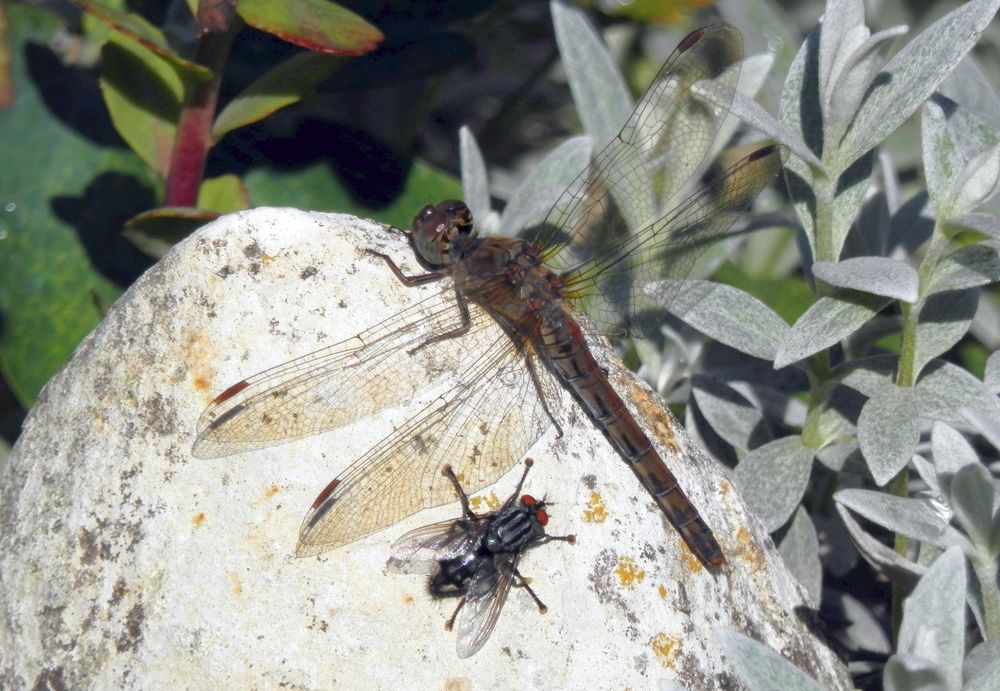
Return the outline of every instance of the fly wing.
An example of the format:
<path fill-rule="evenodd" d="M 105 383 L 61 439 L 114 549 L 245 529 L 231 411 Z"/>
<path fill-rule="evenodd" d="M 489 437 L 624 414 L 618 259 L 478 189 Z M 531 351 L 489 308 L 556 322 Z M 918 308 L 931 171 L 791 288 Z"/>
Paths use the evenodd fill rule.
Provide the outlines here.
<path fill-rule="evenodd" d="M 470 494 L 499 479 L 530 447 L 551 423 L 544 406 L 556 415 L 562 396 L 549 374 L 539 371 L 538 383 L 544 393 L 544 404 L 527 364 L 535 360 L 528 346 L 515 343 L 492 317 L 476 304 L 468 305 L 473 328 L 460 339 L 468 363 L 461 372 L 458 382 L 368 451 L 320 494 L 303 521 L 296 553 L 300 556 L 312 556 L 348 543 L 386 527 L 422 509 L 454 501 L 455 488 L 439 469 L 449 463 L 463 486 Z"/>
<path fill-rule="evenodd" d="M 213 458 L 255 449 L 340 427 L 408 400 L 434 380 L 441 364 L 455 352 L 440 343 L 432 344 L 412 354 L 408 353 L 434 336 L 458 329 L 462 321 L 450 283 L 441 292 L 425 299 L 351 338 L 261 372 L 228 388 L 209 405 L 199 418 L 197 439 L 191 452 L 197 458 Z"/>
<path fill-rule="evenodd" d="M 465 601 L 459 618 L 457 636 L 457 653 L 459 658 L 469 658 L 482 648 L 492 633 L 511 587 L 519 558 L 519 552 L 495 556 L 493 569 L 482 569 L 472 578 L 465 596 Z"/>
<path fill-rule="evenodd" d="M 392 571 L 399 573 L 418 573 L 433 574 L 439 569 L 438 562 L 454 558 L 475 550 L 478 546 L 483 534 L 481 530 L 475 530 L 476 522 L 460 519 L 452 519 L 426 525 L 407 532 L 392 544 L 387 567 Z"/>

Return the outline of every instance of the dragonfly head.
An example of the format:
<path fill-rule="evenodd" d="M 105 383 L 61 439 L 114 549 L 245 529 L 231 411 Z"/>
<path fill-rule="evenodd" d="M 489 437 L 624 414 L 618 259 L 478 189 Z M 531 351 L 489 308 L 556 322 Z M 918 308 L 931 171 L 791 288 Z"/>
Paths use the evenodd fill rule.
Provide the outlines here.
<path fill-rule="evenodd" d="M 530 510 L 534 517 L 542 527 L 546 526 L 548 521 L 548 515 L 544 508 L 547 503 L 543 500 L 539 500 L 532 496 L 525 494 L 520 499 L 520 504 Z"/>
<path fill-rule="evenodd" d="M 463 201 L 449 200 L 439 204 L 425 206 L 413 221 L 411 237 L 415 247 L 421 258 L 433 267 L 442 267 L 451 263 L 458 257 L 453 255 L 453 244 L 457 239 L 474 237 L 472 213 Z"/>

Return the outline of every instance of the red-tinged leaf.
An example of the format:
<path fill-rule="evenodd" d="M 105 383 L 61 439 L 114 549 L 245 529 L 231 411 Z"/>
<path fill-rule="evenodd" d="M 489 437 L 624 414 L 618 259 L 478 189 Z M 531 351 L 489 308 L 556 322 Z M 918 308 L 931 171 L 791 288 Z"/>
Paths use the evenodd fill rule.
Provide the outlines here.
<path fill-rule="evenodd" d="M 101 89 L 115 128 L 122 137 L 150 168 L 163 178 L 167 174 L 185 87 L 181 72 L 174 64 L 135 40 L 113 30 L 102 51 Z"/>
<path fill-rule="evenodd" d="M 270 0 L 237 0 L 237 12 L 249 25 L 277 36 L 287 41 L 311 50 L 338 55 L 353 56 L 362 55 L 374 50 L 384 37 L 380 31 L 359 16 L 337 4 L 326 0 L 287 0 L 281 3 Z"/>
<path fill-rule="evenodd" d="M 189 77 L 206 81 L 212 78 L 212 72 L 205 67 L 182 57 L 171 48 L 160 30 L 140 16 L 110 6 L 99 0 L 73 0 L 73 2 L 88 14 L 107 23 L 122 33 L 137 41 L 152 51 L 168 59 L 179 67 L 189 71 Z"/>
<path fill-rule="evenodd" d="M 171 248 L 201 226 L 217 218 L 220 214 L 213 211 L 184 207 L 162 207 L 138 214 L 126 222 L 123 235 L 138 248 L 151 256 L 160 258 Z"/>
<path fill-rule="evenodd" d="M 279 109 L 300 101 L 344 64 L 345 58 L 314 52 L 302 52 L 284 61 L 265 73 L 229 102 L 215 120 L 212 132 L 213 142 L 217 142 L 227 133 L 238 128 L 261 120 Z"/>

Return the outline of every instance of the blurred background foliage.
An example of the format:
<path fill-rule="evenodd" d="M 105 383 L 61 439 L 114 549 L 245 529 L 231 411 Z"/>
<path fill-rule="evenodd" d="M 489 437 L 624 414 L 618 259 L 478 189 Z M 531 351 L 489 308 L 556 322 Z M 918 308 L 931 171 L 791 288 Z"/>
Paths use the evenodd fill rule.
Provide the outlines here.
<path fill-rule="evenodd" d="M 543 154 L 580 128 L 556 49 L 548 0 L 448 0 L 444 2 L 210 1 L 40 0 L 0 3 L 0 459 L 15 440 L 22 420 L 44 385 L 125 289 L 171 245 L 220 213 L 267 204 L 348 213 L 406 227 L 423 204 L 461 196 L 458 128 L 468 126 L 488 163 L 494 205 L 500 208 Z M 797 48 L 824 10 L 822 0 L 629 0 L 584 2 L 636 94 L 642 92 L 679 38 L 694 27 L 723 17 L 743 31 L 746 56 L 769 52 L 775 61 L 757 99 L 771 113 L 778 112 L 781 91 Z M 712 278 L 752 294 L 792 324 L 816 299 L 800 264 L 793 217 L 788 211 L 786 227 L 753 236 L 736 258 L 722 257 Z M 831 629 L 853 629 L 853 642 L 878 640 L 890 598 L 888 581 L 860 561 L 849 568 L 824 572 L 823 588 L 863 595 L 822 611 Z M 944 356 L 980 378 L 1000 338 L 1000 304 L 994 287 L 984 291 L 971 331 Z M 955 0 L 870 0 L 865 13 L 873 32 L 905 23 L 915 35 L 961 3 Z M 881 146 L 907 200 L 924 187 L 920 119 L 913 116 Z M 994 20 L 974 52 L 982 73 L 996 85 L 1000 69 L 1000 28 Z M 643 351 L 641 342 L 626 355 L 664 392 L 672 390 L 649 362 L 665 355 Z M 843 529 L 815 518 L 822 545 L 849 541 Z M 900 351 L 897 335 L 877 342 L 887 353 Z M 888 652 L 859 645 L 853 659 Z M 780 193 L 771 193 L 771 208 L 788 207 Z M 720 458 L 727 456 L 710 437 L 702 440 Z M 706 349 L 701 369 L 712 368 L 712 351 Z M 712 408 L 701 400 L 698 416 Z"/>

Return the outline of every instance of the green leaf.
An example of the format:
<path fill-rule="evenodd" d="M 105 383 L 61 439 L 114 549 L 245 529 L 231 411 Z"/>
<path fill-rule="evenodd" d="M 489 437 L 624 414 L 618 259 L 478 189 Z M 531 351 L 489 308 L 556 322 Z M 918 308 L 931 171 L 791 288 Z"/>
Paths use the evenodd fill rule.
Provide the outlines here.
<path fill-rule="evenodd" d="M 913 370 L 916 376 L 934 358 L 946 352 L 967 333 L 978 306 L 978 290 L 968 289 L 938 293 L 929 297 L 920 310 L 915 339 L 916 343 L 913 358 Z"/>
<path fill-rule="evenodd" d="M 174 65 L 140 43 L 119 32 L 113 31 L 102 52 L 103 67 L 100 82 L 105 101 L 116 129 L 133 150 L 161 177 L 165 177 L 168 172 L 178 120 L 184 95 L 185 85 L 181 74 Z"/>
<path fill-rule="evenodd" d="M 820 603 L 822 592 L 822 568 L 819 556 L 819 545 L 816 530 L 806 510 L 800 506 L 796 511 L 787 531 L 777 549 L 789 570 L 806 590 L 815 604 Z"/>
<path fill-rule="evenodd" d="M 199 190 L 197 205 L 198 209 L 222 213 L 226 213 L 249 208 L 249 199 L 242 181 L 237 175 L 229 174 L 204 180 Z"/>
<path fill-rule="evenodd" d="M 978 40 L 981 33 L 988 26 L 1000 5 L 1000 0 L 973 0 L 952 11 L 924 30 L 895 55 L 872 81 L 850 127 L 838 147 L 838 159 L 846 166 L 862 156 L 882 141 L 924 102 Z"/>
<path fill-rule="evenodd" d="M 956 518 L 974 545 L 983 553 L 995 556 L 994 548 L 991 544 L 992 534 L 995 528 L 994 509 L 994 494 L 991 475 L 981 463 L 972 463 L 962 467 L 954 476 L 948 486 L 949 503 L 954 512 Z"/>
<path fill-rule="evenodd" d="M 237 0 L 237 13 L 249 25 L 307 49 L 331 54 L 349 56 L 363 55 L 375 49 L 384 37 L 381 32 L 358 15 L 335 3 L 324 0 L 294 0 L 283 2 L 274 2 L 270 0 Z"/>
<path fill-rule="evenodd" d="M 6 5 L 11 22 L 9 41 L 14 58 L 11 67 L 18 99 L 13 106 L 0 112 L 0 128 L 5 142 L 0 147 L 0 182 L 5 204 L 0 213 L 0 311 L 3 329 L 0 333 L 0 367 L 21 404 L 29 408 L 46 380 L 63 364 L 80 341 L 101 319 L 101 311 L 94 302 L 111 304 L 121 292 L 116 285 L 96 271 L 91 261 L 109 262 L 141 257 L 117 236 L 122 220 L 149 206 L 153 200 L 148 169 L 136 155 L 121 146 L 87 83 L 87 74 L 70 71 L 45 47 L 62 27 L 49 14 L 21 4 Z M 27 62 L 32 61 L 34 81 L 29 75 Z M 60 108 L 58 116 L 46 105 Z M 96 251 L 88 257 L 87 245 Z"/>
<path fill-rule="evenodd" d="M 886 484 L 908 463 L 920 438 L 919 409 L 912 388 L 889 386 L 880 391 L 866 402 L 859 417 L 857 426 L 859 443 L 868 465 L 877 484 L 881 486 Z"/>
<path fill-rule="evenodd" d="M 218 115 L 213 125 L 212 133 L 213 143 L 217 142 L 227 133 L 238 128 L 258 121 L 278 110 L 301 100 L 313 92 L 315 88 L 343 66 L 346 58 L 315 52 L 304 52 L 293 56 L 269 70 L 229 102 Z"/>
<path fill-rule="evenodd" d="M 679 290 L 669 281 L 660 281 L 648 286 L 646 291 L 655 301 L 661 293 L 673 298 L 666 307 L 676 316 L 708 336 L 744 353 L 767 360 L 773 360 L 780 345 L 790 330 L 787 324 L 766 305 L 751 295 L 737 288 L 722 284 L 693 279 L 685 281 Z"/>
<path fill-rule="evenodd" d="M 906 654 L 931 662 L 944 677 L 946 688 L 957 689 L 961 687 L 962 660 L 964 655 L 965 630 L 966 570 L 964 555 L 958 547 L 951 547 L 936 560 L 904 603 L 902 623 L 899 630 L 897 648 L 900 654 Z"/>
<path fill-rule="evenodd" d="M 775 689 L 795 689 L 799 691 L 820 691 L 823 687 L 815 680 L 788 660 L 764 644 L 734 631 L 723 630 L 718 633 L 718 637 L 732 663 L 739 680 L 751 691 L 769 691 Z"/>
<path fill-rule="evenodd" d="M 138 214 L 127 222 L 122 234 L 139 249 L 152 257 L 161 258 L 175 245 L 200 227 L 220 216 L 217 212 L 185 207 L 161 207 Z"/>
<path fill-rule="evenodd" d="M 172 49 L 161 31 L 138 14 L 127 12 L 111 6 L 100 0 L 73 0 L 73 2 L 90 15 L 108 24 L 124 34 L 129 36 L 149 49 L 169 60 L 179 67 L 187 71 L 189 77 L 206 81 L 212 79 L 212 72 L 208 68 L 184 58 Z"/>
<path fill-rule="evenodd" d="M 820 298 L 792 327 L 787 337 L 778 350 L 775 360 L 775 368 L 784 367 L 832 345 L 847 337 L 871 319 L 890 302 L 890 298 L 851 291 L 843 291 L 835 296 Z"/>
<path fill-rule="evenodd" d="M 551 8 L 556 39 L 579 116 L 585 131 L 597 146 L 602 147 L 616 135 L 628 117 L 632 107 L 632 100 L 620 71 L 613 58 L 584 12 L 580 9 L 559 3 L 553 3 Z"/>
<path fill-rule="evenodd" d="M 808 482 L 815 451 L 803 445 L 801 437 L 794 435 L 775 440 L 757 448 L 745 457 L 736 467 L 733 478 L 744 499 L 770 533 L 775 531 L 785 523 L 799 505 Z"/>

